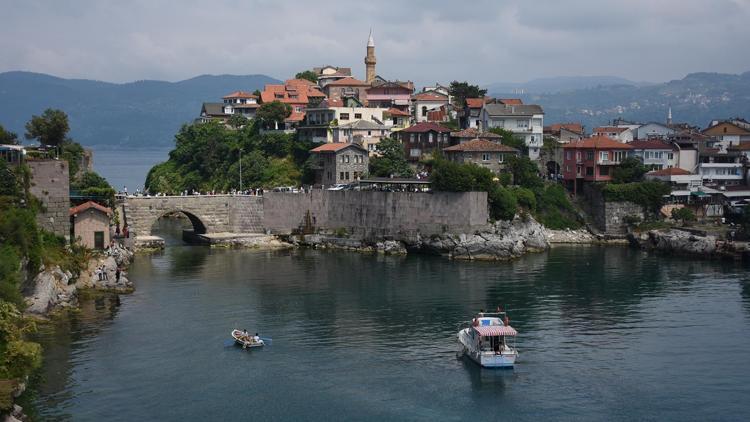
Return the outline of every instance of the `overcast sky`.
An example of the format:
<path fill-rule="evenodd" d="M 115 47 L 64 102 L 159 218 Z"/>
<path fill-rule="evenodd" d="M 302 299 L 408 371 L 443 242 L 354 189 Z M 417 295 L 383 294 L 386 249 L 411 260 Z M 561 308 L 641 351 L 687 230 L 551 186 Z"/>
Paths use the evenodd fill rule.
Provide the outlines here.
<path fill-rule="evenodd" d="M 738 73 L 750 70 L 750 0 L 591 0 L 447 1 L 379 0 L 375 1 L 191 0 L 170 1 L 154 0 L 0 0 L 0 71 L 25 70 L 62 76 L 120 82 L 142 79 L 181 80 L 201 74 L 263 74 L 282 79 L 304 69 L 327 64 L 352 67 L 355 77 L 364 78 L 363 60 L 369 28 L 373 27 L 376 46 L 377 73 L 387 78 L 411 79 L 421 84 L 458 79 L 477 83 L 518 82 L 540 77 L 582 75 L 615 75 L 638 81 L 662 81 L 681 78 L 687 73 L 699 71 Z"/>

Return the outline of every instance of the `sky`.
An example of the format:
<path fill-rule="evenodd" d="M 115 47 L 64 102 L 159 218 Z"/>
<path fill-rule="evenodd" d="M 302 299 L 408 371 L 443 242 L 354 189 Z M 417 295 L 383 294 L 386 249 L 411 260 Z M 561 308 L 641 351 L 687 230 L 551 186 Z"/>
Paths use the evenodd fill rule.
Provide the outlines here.
<path fill-rule="evenodd" d="M 299 71 L 323 65 L 351 67 L 355 77 L 364 78 L 364 56 L 369 29 L 373 28 L 377 60 L 377 73 L 389 79 L 413 80 L 419 84 L 446 83 L 456 79 L 484 85 L 495 82 L 521 82 L 540 77 L 611 75 L 638 81 L 661 82 L 684 77 L 688 73 L 701 71 L 739 73 L 750 71 L 750 56 L 746 47 L 750 37 L 750 0 L 479 0 L 465 1 L 391 0 L 338 2 L 330 0 L 301 1 L 267 0 L 0 0 L 0 72 L 15 70 L 35 71 L 62 77 L 121 82 L 145 79 L 178 81 L 202 74 L 265 74 L 283 80 Z"/>

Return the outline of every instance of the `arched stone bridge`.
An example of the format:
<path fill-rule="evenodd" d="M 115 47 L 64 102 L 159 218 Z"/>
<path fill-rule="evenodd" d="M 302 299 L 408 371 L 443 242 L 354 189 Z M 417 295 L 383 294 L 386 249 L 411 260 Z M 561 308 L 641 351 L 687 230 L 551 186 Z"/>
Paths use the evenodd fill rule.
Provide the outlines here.
<path fill-rule="evenodd" d="M 210 196 L 169 196 L 147 197 L 126 197 L 122 203 L 130 233 L 135 236 L 151 236 L 154 225 L 159 218 L 169 213 L 179 212 L 187 216 L 197 234 L 230 233 L 263 233 L 263 197 L 243 195 L 214 195 Z"/>

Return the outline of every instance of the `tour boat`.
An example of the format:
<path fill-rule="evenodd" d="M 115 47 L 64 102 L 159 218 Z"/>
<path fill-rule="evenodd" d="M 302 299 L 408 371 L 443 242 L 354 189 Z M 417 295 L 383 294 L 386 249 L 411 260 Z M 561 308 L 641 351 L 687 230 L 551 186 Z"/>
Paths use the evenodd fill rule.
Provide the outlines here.
<path fill-rule="evenodd" d="M 265 345 L 265 342 L 261 339 L 255 340 L 253 335 L 246 335 L 240 330 L 234 329 L 231 334 L 237 344 L 242 346 L 244 350 L 244 348 L 250 348 L 261 347 Z"/>
<path fill-rule="evenodd" d="M 515 345 L 516 330 L 509 325 L 507 316 L 505 312 L 496 312 L 492 313 L 479 313 L 472 321 L 470 327 L 460 330 L 458 334 L 458 340 L 461 344 L 463 353 L 483 367 L 490 368 L 512 368 L 518 355 Z M 508 340 L 513 340 L 513 345 L 508 344 Z"/>

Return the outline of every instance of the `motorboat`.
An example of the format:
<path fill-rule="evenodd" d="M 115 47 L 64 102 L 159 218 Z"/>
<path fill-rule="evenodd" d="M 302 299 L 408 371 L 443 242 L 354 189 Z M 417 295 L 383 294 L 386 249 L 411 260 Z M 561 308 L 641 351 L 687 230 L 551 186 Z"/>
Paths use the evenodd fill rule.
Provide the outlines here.
<path fill-rule="evenodd" d="M 265 341 L 252 335 L 246 333 L 240 330 L 234 329 L 236 330 L 232 330 L 231 334 L 235 341 L 235 343 L 243 347 L 243 349 L 250 348 L 255 348 L 265 346 Z"/>
<path fill-rule="evenodd" d="M 469 327 L 461 329 L 457 335 L 461 348 L 461 353 L 486 368 L 512 368 L 515 363 L 518 353 L 515 347 L 515 338 L 518 332 L 509 325 L 509 321 L 505 312 L 494 312 L 490 313 L 479 312 L 472 320 Z"/>

